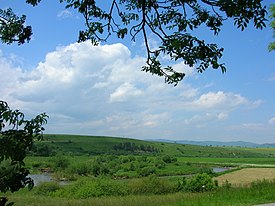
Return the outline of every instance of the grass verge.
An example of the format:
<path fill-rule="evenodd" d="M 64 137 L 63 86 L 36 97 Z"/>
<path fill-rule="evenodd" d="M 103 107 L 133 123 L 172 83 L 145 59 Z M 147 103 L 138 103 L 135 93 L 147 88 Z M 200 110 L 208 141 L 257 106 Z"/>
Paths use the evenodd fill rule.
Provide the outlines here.
<path fill-rule="evenodd" d="M 252 183 L 250 187 L 232 188 L 222 187 L 213 192 L 201 193 L 178 193 L 162 195 L 141 195 L 118 197 L 99 197 L 84 199 L 69 199 L 37 195 L 32 192 L 21 192 L 14 194 L 8 196 L 9 200 L 16 202 L 16 205 L 25 206 L 35 205 L 36 206 L 75 206 L 75 205 L 82 206 L 153 206 L 216 206 L 246 206 L 266 203 L 275 202 L 275 181 L 269 181 L 256 182 Z"/>

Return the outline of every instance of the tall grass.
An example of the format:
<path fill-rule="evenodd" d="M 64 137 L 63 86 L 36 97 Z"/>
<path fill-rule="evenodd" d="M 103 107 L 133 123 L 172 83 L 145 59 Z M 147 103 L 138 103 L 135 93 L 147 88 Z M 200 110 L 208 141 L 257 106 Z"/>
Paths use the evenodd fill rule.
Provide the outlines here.
<path fill-rule="evenodd" d="M 162 195 L 135 195 L 112 197 L 97 197 L 85 199 L 57 198 L 59 197 L 35 195 L 32 191 L 31 193 L 21 192 L 9 196 L 9 199 L 16 202 L 19 206 L 27 206 L 31 205 L 40 206 L 78 206 L 216 206 L 246 206 L 271 202 L 275 202 L 275 182 L 265 181 L 255 182 L 250 187 L 234 188 L 222 187 L 213 192 L 201 193 L 178 193 Z"/>

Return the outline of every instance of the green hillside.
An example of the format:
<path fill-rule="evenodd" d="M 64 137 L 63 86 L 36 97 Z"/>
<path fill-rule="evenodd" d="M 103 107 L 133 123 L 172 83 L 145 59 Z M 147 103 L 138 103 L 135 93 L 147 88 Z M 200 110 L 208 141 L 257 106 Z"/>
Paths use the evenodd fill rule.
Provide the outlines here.
<path fill-rule="evenodd" d="M 259 157 L 275 157 L 275 149 L 261 149 L 255 148 L 251 149 L 247 149 L 236 147 L 222 147 L 202 146 L 183 144 L 144 141 L 135 139 L 114 137 L 98 136 L 63 135 L 47 134 L 42 142 L 36 142 L 36 146 L 37 148 L 46 146 L 52 150 L 57 152 L 70 153 L 76 155 L 81 155 L 85 154 L 89 155 L 112 154 L 151 154 L 149 155 L 167 154 L 179 157 L 218 157 L 243 158 L 248 157 L 252 158 Z"/>

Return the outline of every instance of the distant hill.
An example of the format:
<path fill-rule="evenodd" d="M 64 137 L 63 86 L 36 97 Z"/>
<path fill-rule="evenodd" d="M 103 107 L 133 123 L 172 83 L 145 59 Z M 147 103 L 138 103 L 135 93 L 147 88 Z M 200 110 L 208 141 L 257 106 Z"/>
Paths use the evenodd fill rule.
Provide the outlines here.
<path fill-rule="evenodd" d="M 275 148 L 275 143 L 266 143 L 264 144 L 260 145 L 264 148 Z"/>
<path fill-rule="evenodd" d="M 195 145 L 199 143 L 203 144 L 202 142 L 184 141 L 180 141 L 164 140 L 155 140 L 147 141 L 128 138 L 101 136 L 91 136 L 46 134 L 43 141 L 35 142 L 33 149 L 30 153 L 30 155 L 49 156 L 60 153 L 72 155 L 150 155 L 160 156 L 168 154 L 175 157 L 193 157 L 200 158 L 198 157 L 229 158 L 254 158 L 275 157 L 275 149 L 250 148 L 245 148 L 243 143 L 234 144 L 234 147 L 227 147 L 215 146 L 218 142 L 203 142 L 207 146 L 199 145 Z M 219 145 L 226 146 L 226 142 Z M 235 145 L 240 145 L 244 147 L 235 147 Z M 271 147 L 273 145 L 269 144 L 265 146 Z"/>
<path fill-rule="evenodd" d="M 240 141 L 223 142 L 221 141 L 199 141 L 181 140 L 177 140 L 177 141 L 166 139 L 151 139 L 147 141 L 165 142 L 168 143 L 187 144 L 194 145 L 207 146 L 211 146 L 224 147 L 222 146 L 231 147 L 238 147 L 257 148 L 275 148 L 275 143 L 271 143 L 259 144 L 250 142 Z"/>

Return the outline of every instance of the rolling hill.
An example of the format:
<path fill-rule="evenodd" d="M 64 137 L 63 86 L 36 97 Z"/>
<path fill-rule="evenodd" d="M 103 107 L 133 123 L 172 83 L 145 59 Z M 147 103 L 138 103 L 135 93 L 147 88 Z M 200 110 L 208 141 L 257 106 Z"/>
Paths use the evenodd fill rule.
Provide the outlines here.
<path fill-rule="evenodd" d="M 85 155 L 118 154 L 128 155 L 129 154 L 137 154 L 144 155 L 148 154 L 152 155 L 167 154 L 179 157 L 252 157 L 274 157 L 275 153 L 274 149 L 266 149 L 262 150 L 255 148 L 251 149 L 236 147 L 227 147 L 205 146 L 190 144 L 178 144 L 178 142 L 174 143 L 149 141 L 138 140 L 136 139 L 115 137 L 99 136 L 64 135 L 46 134 L 44 140 L 35 143 L 36 147 L 38 148 L 43 146 L 59 152 L 77 155 Z"/>

